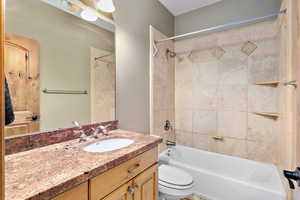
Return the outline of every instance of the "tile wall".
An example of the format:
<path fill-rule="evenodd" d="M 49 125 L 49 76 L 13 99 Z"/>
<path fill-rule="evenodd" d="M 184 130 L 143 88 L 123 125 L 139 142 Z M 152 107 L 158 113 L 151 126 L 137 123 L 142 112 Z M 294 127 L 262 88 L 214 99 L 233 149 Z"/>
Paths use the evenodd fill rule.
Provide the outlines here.
<path fill-rule="evenodd" d="M 278 107 L 279 93 L 277 83 L 280 77 L 279 71 L 279 28 L 277 22 L 271 21 L 231 30 L 201 36 L 175 42 L 175 50 L 177 54 L 175 61 L 175 118 L 177 143 L 205 150 L 266 162 L 278 164 L 278 143 L 279 136 L 278 121 L 279 111 Z M 162 75 L 161 68 L 168 70 L 162 66 L 171 66 L 165 59 L 165 63 L 161 63 L 158 74 Z M 172 80 L 172 66 L 170 70 L 162 77 Z M 160 80 L 154 87 L 162 87 Z M 163 58 L 155 60 L 159 62 L 163 62 Z M 215 140 L 216 136 L 223 140 Z M 161 108 L 156 112 L 162 112 Z M 162 116 L 161 113 L 155 116 Z"/>
<path fill-rule="evenodd" d="M 115 93 L 116 71 L 115 60 L 114 56 L 111 56 L 97 60 L 94 58 L 103 55 L 107 55 L 113 53 L 105 50 L 99 49 L 91 47 L 91 56 L 90 60 L 91 64 L 90 67 L 91 67 L 90 71 L 91 87 L 90 94 L 91 92 L 91 122 L 93 123 L 107 121 L 115 120 Z"/>
<path fill-rule="evenodd" d="M 174 44 L 171 40 L 170 42 L 166 42 L 157 44 L 157 51 L 153 47 L 150 51 L 150 94 L 150 106 L 151 104 L 150 113 L 151 113 L 150 120 L 150 134 L 160 136 L 164 138 L 164 142 L 159 146 L 159 151 L 163 151 L 166 147 L 165 144 L 166 140 L 175 141 L 175 130 L 174 132 L 175 124 L 175 66 L 175 59 L 166 54 L 167 49 L 174 51 Z M 167 37 L 158 31 L 153 27 L 151 27 L 150 30 L 151 46 L 153 46 L 153 42 L 162 39 Z M 166 120 L 169 120 L 174 128 L 170 129 L 169 131 L 165 131 L 164 127 Z"/>

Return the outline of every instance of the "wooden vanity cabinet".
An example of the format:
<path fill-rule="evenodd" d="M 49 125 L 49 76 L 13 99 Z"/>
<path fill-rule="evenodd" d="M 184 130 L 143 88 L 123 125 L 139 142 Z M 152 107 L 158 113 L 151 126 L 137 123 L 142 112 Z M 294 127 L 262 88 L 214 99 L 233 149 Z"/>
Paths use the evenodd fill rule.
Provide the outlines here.
<path fill-rule="evenodd" d="M 156 164 L 150 168 L 146 170 L 135 178 L 134 177 L 133 184 L 133 199 L 136 200 L 154 200 L 158 199 L 158 165 Z"/>
<path fill-rule="evenodd" d="M 84 183 L 80 185 L 60 195 L 54 198 L 53 200 L 88 200 L 88 183 Z"/>
<path fill-rule="evenodd" d="M 158 151 L 156 147 L 132 159 L 121 164 L 116 167 L 109 170 L 89 180 L 89 182 L 80 185 L 54 198 L 54 200 L 158 200 Z"/>
<path fill-rule="evenodd" d="M 112 169 L 94 178 L 89 181 L 89 200 L 158 200 L 158 178 L 157 174 L 158 170 L 157 162 L 158 158 L 157 148 L 154 148 Z"/>
<path fill-rule="evenodd" d="M 133 192 L 131 191 L 130 190 L 132 186 L 132 182 L 129 182 L 125 184 L 120 187 L 104 198 L 102 199 L 105 200 L 133 200 L 133 195 L 132 197 Z"/>
<path fill-rule="evenodd" d="M 131 181 L 128 182 L 117 189 L 101 200 L 157 200 L 158 195 L 157 186 L 157 164 L 156 164 L 148 169 L 147 169 Z"/>

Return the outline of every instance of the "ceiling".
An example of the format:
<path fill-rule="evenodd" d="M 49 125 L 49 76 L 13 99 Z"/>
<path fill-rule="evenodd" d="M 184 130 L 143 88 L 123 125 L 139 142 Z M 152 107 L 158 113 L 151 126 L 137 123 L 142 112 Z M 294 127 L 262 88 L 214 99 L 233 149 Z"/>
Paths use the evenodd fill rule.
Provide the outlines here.
<path fill-rule="evenodd" d="M 191 11 L 196 9 L 211 5 L 221 1 L 223 0 L 158 0 L 175 16 L 177 16 Z"/>
<path fill-rule="evenodd" d="M 79 10 L 74 9 L 74 10 L 67 9 L 63 7 L 62 2 L 61 0 L 40 0 L 43 2 L 51 5 L 72 15 L 80 18 L 80 14 L 81 10 L 79 7 Z M 111 32 L 115 32 L 115 28 L 114 25 L 111 24 L 99 18 L 98 17 L 97 21 L 93 22 L 88 22 L 86 23 L 90 23 L 102 28 L 103 28 Z M 111 14 L 105 14 L 104 12 L 100 12 L 99 10 L 96 11 L 103 15 L 104 15 L 109 18 L 112 19 L 112 18 Z M 86 3 L 92 0 L 82 0 L 83 3 Z"/>

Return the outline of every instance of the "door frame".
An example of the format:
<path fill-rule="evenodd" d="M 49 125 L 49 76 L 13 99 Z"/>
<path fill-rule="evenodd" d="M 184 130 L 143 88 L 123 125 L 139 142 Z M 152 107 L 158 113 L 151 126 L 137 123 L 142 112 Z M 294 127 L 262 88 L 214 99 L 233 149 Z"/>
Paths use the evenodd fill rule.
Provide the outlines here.
<path fill-rule="evenodd" d="M 299 87 L 300 79 L 300 3 L 299 1 L 295 1 L 295 17 L 296 15 L 295 24 L 295 36 L 296 42 L 294 52 L 296 73 L 296 80 L 298 80 L 297 102 L 296 107 L 297 105 L 296 121 L 297 119 L 296 123 L 297 129 L 296 127 L 295 142 L 295 146 L 294 150 L 295 150 L 293 161 L 294 167 L 300 167 L 300 101 L 300 91 Z M 293 193 L 293 198 L 295 199 L 299 199 L 300 197 L 300 187 L 298 187 Z"/>
<path fill-rule="evenodd" d="M 5 24 L 5 0 L 0 0 L 0 21 L 1 25 L 0 30 L 0 55 L 1 53 L 0 60 L 0 104 L 1 108 L 0 115 L 0 152 L 1 156 L 0 163 L 0 169 L 1 173 L 0 178 L 0 200 L 4 200 L 5 192 L 4 180 L 5 176 L 4 167 L 4 159 L 5 151 L 4 144 L 5 146 L 4 135 L 4 49 L 5 33 L 4 26 L 5 28 L 4 22 Z"/>

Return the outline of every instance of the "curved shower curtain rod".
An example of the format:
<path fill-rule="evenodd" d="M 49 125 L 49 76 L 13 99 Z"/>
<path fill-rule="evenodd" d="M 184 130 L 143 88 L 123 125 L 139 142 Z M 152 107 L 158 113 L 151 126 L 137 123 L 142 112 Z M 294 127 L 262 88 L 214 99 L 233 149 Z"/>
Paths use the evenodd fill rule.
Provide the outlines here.
<path fill-rule="evenodd" d="M 204 33 L 220 29 L 233 27 L 233 26 L 245 24 L 262 20 L 270 18 L 275 17 L 281 14 L 286 14 L 287 10 L 286 9 L 278 12 L 271 13 L 267 15 L 259 17 L 249 19 L 235 22 L 221 25 L 216 26 L 208 28 L 203 29 L 196 31 L 180 35 L 167 38 L 155 41 L 155 44 L 167 41 L 181 38 L 198 34 L 203 33 Z"/>

